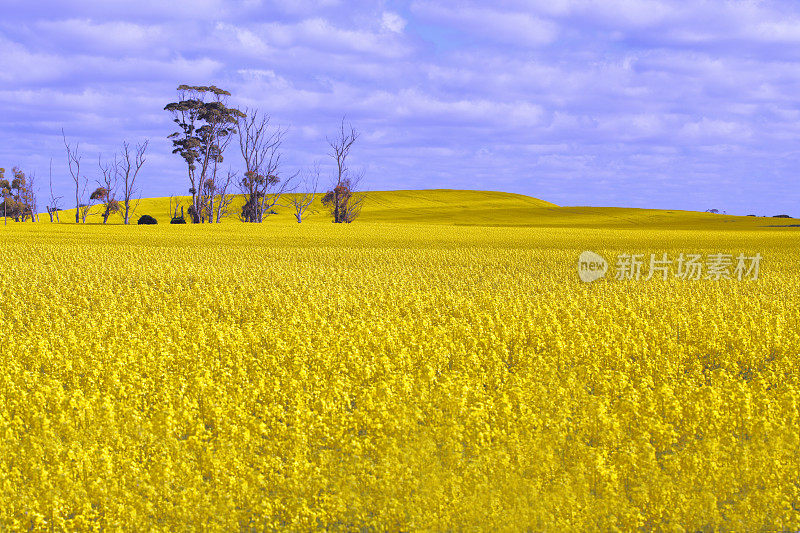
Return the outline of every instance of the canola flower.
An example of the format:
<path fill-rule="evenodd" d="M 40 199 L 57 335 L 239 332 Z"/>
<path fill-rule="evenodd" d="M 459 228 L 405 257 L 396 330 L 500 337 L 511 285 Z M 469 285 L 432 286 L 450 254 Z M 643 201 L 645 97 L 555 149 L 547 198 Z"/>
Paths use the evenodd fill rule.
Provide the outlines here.
<path fill-rule="evenodd" d="M 0 529 L 7 530 L 377 530 L 797 530 L 800 526 L 800 364 L 800 266 L 796 231 L 679 231 L 425 226 L 363 223 L 345 227 L 331 224 L 120 227 L 16 224 L 0 230 L 0 347 Z M 608 280 L 585 285 L 578 280 L 575 261 L 584 248 L 604 253 L 759 252 L 765 257 L 758 281 Z"/>

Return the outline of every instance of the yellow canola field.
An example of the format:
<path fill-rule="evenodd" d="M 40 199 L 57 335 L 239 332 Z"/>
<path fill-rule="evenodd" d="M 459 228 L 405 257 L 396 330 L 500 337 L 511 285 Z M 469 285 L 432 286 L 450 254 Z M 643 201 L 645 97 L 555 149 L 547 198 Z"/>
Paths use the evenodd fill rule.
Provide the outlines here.
<path fill-rule="evenodd" d="M 771 213 L 756 217 L 715 214 L 704 212 L 608 207 L 562 207 L 537 198 L 507 192 L 442 189 L 367 191 L 358 223 L 406 223 L 426 225 L 439 225 L 553 227 L 590 229 L 595 228 L 638 229 L 644 227 L 653 229 L 760 230 L 775 225 L 800 225 L 800 219 L 773 218 Z M 135 224 L 140 216 L 146 214 L 153 216 L 162 224 L 168 223 L 176 201 L 185 208 L 191 205 L 191 197 L 156 197 L 134 201 L 130 221 Z M 275 213 L 265 218 L 264 224 L 295 223 L 294 214 L 289 206 L 292 194 L 285 194 L 274 208 Z M 319 193 L 302 218 L 305 223 L 330 223 L 330 210 L 322 205 Z M 243 195 L 235 195 L 227 214 L 223 219 L 223 223 L 238 222 L 245 199 Z M 101 224 L 102 205 L 94 205 L 86 221 L 92 224 Z M 60 212 L 60 222 L 75 222 L 75 208 Z M 110 216 L 107 224 L 121 224 L 123 220 L 121 212 Z M 49 223 L 48 215 L 40 215 L 40 221 Z"/>
<path fill-rule="evenodd" d="M 739 231 L 467 227 L 362 222 L 351 225 L 287 224 L 196 226 L 87 226 L 36 224 L 0 226 L 0 354 L 0 530 L 215 531 L 291 529 L 374 530 L 797 530 L 800 526 L 800 360 L 800 235 L 794 228 Z M 619 253 L 762 253 L 759 280 L 601 280 L 587 285 L 577 279 L 577 258 L 586 249 L 610 258 Z"/>

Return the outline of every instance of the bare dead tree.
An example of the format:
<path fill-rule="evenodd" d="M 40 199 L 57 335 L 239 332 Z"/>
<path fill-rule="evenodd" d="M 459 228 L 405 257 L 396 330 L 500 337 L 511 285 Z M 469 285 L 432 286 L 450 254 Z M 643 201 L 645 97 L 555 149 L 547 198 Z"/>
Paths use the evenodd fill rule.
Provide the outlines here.
<path fill-rule="evenodd" d="M 360 135 L 350 124 L 345 129 L 345 121 L 343 117 L 337 138 L 327 140 L 331 150 L 328 155 L 336 162 L 336 171 L 331 188 L 322 198 L 323 205 L 330 206 L 334 223 L 351 223 L 360 213 L 365 196 L 357 191 L 363 178 L 363 172 L 352 174 L 348 166 L 347 160 L 352 147 Z"/>
<path fill-rule="evenodd" d="M 4 225 L 7 225 L 8 205 L 10 197 L 12 191 L 11 187 L 11 183 L 5 178 L 5 168 L 0 167 L 0 193 L 3 197 L 3 211 Z"/>
<path fill-rule="evenodd" d="M 280 176 L 281 145 L 286 129 L 270 128 L 270 116 L 261 113 L 256 109 L 246 109 L 237 122 L 237 129 L 241 153 L 245 164 L 245 172 L 238 184 L 240 191 L 246 196 L 241 215 L 242 221 L 258 223 L 262 222 L 265 215 L 269 214 L 274 206 L 278 204 L 282 195 L 290 191 L 297 173 L 282 180 Z"/>
<path fill-rule="evenodd" d="M 203 184 L 199 202 L 201 207 L 200 216 L 200 222 L 207 220 L 208 223 L 219 223 L 223 214 L 222 211 L 226 212 L 232 200 L 227 198 L 227 192 L 235 175 L 229 170 L 224 177 L 221 174 L 219 168 L 223 159 L 221 155 L 212 159 L 210 170 L 208 177 Z M 230 143 L 231 135 L 225 137 L 221 137 L 218 143 L 220 154 L 224 152 Z"/>
<path fill-rule="evenodd" d="M 81 204 L 79 208 L 80 214 L 80 221 L 85 224 L 88 217 L 94 204 L 90 201 Z M 82 193 L 85 194 L 86 189 L 86 185 L 84 185 Z M 89 183 L 87 179 L 85 183 Z"/>
<path fill-rule="evenodd" d="M 313 170 L 307 170 L 302 174 L 302 178 L 300 186 L 304 192 L 297 192 L 290 198 L 290 204 L 293 208 L 295 217 L 298 223 L 301 223 L 304 215 L 306 211 L 313 202 L 317 194 L 320 172 L 319 164 L 315 164 Z"/>
<path fill-rule="evenodd" d="M 173 195 L 169 197 L 169 216 L 171 220 L 180 219 L 185 220 L 183 201 L 181 197 L 175 196 Z"/>
<path fill-rule="evenodd" d="M 136 180 L 141 169 L 146 161 L 146 151 L 150 140 L 146 140 L 142 143 L 136 145 L 135 152 L 132 152 L 130 144 L 126 141 L 123 142 L 121 161 L 116 167 L 121 179 L 122 193 L 122 207 L 124 220 L 124 224 L 129 224 L 131 214 L 138 206 L 139 199 L 137 199 L 135 205 L 131 208 L 134 196 L 138 194 L 138 190 L 136 186 Z"/>
<path fill-rule="evenodd" d="M 115 197 L 119 171 L 119 162 L 115 154 L 113 164 L 103 163 L 101 156 L 98 154 L 98 165 L 101 172 L 102 178 L 97 181 L 98 187 L 94 190 L 90 196 L 90 200 L 98 201 L 103 204 L 104 209 L 101 214 L 103 219 L 103 224 L 106 224 L 108 219 L 111 214 L 118 212 L 121 208 L 120 204 Z"/>
<path fill-rule="evenodd" d="M 26 186 L 23 195 L 23 202 L 27 207 L 26 211 L 30 216 L 33 222 L 38 222 L 38 206 L 37 197 L 36 178 L 35 174 L 30 174 L 28 177 Z M 23 213 L 23 221 L 25 220 L 25 216 Z"/>
<path fill-rule="evenodd" d="M 347 193 L 341 207 L 342 220 L 346 223 L 350 223 L 360 216 L 363 205 L 366 198 L 366 193 L 360 190 L 362 181 L 364 176 L 364 170 L 361 170 L 345 179 L 344 183 Z"/>
<path fill-rule="evenodd" d="M 81 199 L 81 184 L 80 167 L 81 157 L 79 154 L 79 143 L 76 143 L 73 150 L 67 141 L 62 127 L 62 137 L 67 153 L 69 169 L 72 178 L 75 185 L 76 217 L 76 223 L 80 223 Z M 84 179 L 84 194 L 85 192 L 85 182 L 89 180 Z"/>
<path fill-rule="evenodd" d="M 296 172 L 283 179 L 276 176 L 277 186 L 266 190 L 261 197 L 260 212 L 262 217 L 260 221 L 263 221 L 263 217 L 275 213 L 274 208 L 279 205 L 283 206 L 281 200 L 284 195 L 294 192 L 296 188 L 296 180 L 300 173 L 298 170 Z"/>
<path fill-rule="evenodd" d="M 236 172 L 228 170 L 225 179 L 218 188 L 218 195 L 216 213 L 216 223 L 220 223 L 223 217 L 227 216 L 230 206 L 235 196 L 227 192 L 233 182 L 236 180 L 237 176 Z"/>
<path fill-rule="evenodd" d="M 64 197 L 60 196 L 56 197 L 54 194 L 52 183 L 52 157 L 50 161 L 49 172 L 49 185 L 50 199 L 49 204 L 46 208 L 52 224 L 54 221 L 54 216 L 56 222 L 60 222 L 59 218 L 60 204 L 60 200 Z"/>

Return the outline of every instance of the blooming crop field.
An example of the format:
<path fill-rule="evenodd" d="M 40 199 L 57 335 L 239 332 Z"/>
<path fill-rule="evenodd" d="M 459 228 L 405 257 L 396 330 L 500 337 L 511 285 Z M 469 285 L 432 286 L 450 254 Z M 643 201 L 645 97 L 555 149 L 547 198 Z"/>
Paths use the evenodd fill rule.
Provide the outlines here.
<path fill-rule="evenodd" d="M 800 234 L 793 228 L 700 231 L 638 228 L 494 227 L 372 223 L 340 225 L 326 223 L 196 226 L 88 226 L 37 224 L 0 226 L 0 346 L 0 529 L 163 530 L 365 529 L 389 530 L 651 530 L 797 530 L 800 526 L 800 290 Z M 742 253 L 763 255 L 758 279 L 603 279 L 587 284 L 578 279 L 577 260 L 584 249 L 612 258 L 617 254 Z"/>

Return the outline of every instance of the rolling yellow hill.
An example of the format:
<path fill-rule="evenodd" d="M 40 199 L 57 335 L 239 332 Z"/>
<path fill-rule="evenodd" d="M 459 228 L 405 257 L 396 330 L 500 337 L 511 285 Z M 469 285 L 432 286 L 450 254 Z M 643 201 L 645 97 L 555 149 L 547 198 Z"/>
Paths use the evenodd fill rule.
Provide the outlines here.
<path fill-rule="evenodd" d="M 422 190 L 373 191 L 368 193 L 359 223 L 403 223 L 490 226 L 643 228 L 700 229 L 760 229 L 774 225 L 800 224 L 800 220 L 765 217 L 745 217 L 696 212 L 604 207 L 562 207 L 546 201 L 518 194 L 490 191 L 432 189 Z M 161 223 L 169 222 L 169 198 L 145 198 L 140 201 L 132 218 L 132 222 L 145 213 L 153 216 Z M 303 223 L 329 223 L 328 211 L 317 199 L 307 213 Z M 296 223 L 285 198 L 275 209 L 277 214 L 267 217 L 266 223 Z M 243 202 L 242 197 L 236 197 L 224 222 L 236 222 Z M 60 216 L 62 222 L 74 221 L 74 209 L 63 211 Z M 93 223 L 100 223 L 100 207 L 95 207 L 88 220 Z M 113 215 L 108 222 L 118 224 L 122 222 L 121 215 Z M 182 197 L 183 204 L 188 207 L 191 198 Z M 40 220 L 49 220 L 45 213 Z"/>

